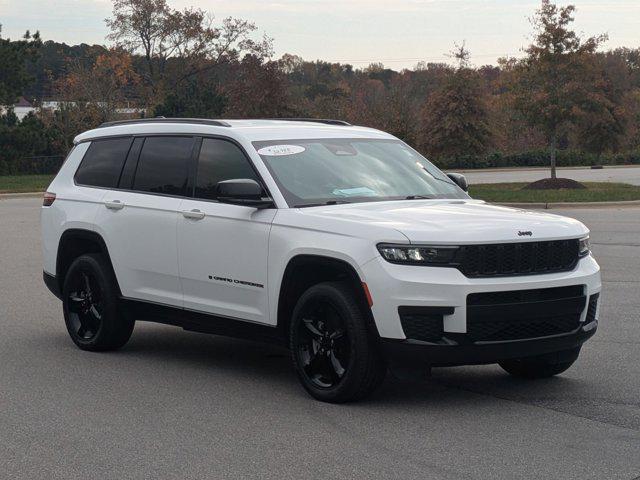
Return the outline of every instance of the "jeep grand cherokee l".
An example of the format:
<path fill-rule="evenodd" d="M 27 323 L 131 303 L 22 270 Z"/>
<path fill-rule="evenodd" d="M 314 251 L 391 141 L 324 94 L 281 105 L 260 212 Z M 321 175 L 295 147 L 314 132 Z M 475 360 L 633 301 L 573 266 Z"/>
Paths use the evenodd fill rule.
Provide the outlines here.
<path fill-rule="evenodd" d="M 577 358 L 582 344 L 596 332 L 601 284 L 599 266 L 589 252 L 589 230 L 579 221 L 550 214 L 497 206 L 469 198 L 463 176 L 443 173 L 412 148 L 387 133 L 331 120 L 205 120 L 160 118 L 109 123 L 77 136 L 73 149 L 45 195 L 42 210 L 44 281 L 62 301 L 65 323 L 72 340 L 81 350 L 116 350 L 129 340 L 136 320 L 163 322 L 189 330 L 277 342 L 290 348 L 293 365 L 304 388 L 317 399 L 337 403 L 366 397 L 381 383 L 388 369 L 404 374 L 440 366 L 499 363 L 509 374 L 533 379 L 563 373 Z"/>

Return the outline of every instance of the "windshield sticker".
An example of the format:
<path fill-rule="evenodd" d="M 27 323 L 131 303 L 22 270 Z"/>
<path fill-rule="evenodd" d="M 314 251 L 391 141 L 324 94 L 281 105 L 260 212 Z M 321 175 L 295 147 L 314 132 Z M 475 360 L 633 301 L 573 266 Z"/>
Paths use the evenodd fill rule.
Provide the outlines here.
<path fill-rule="evenodd" d="M 283 156 L 292 155 L 304 152 L 306 150 L 304 147 L 297 145 L 273 145 L 271 146 L 264 147 L 258 150 L 258 155 L 271 156 Z"/>
<path fill-rule="evenodd" d="M 359 188 L 338 189 L 334 189 L 332 193 L 333 195 L 338 196 L 350 197 L 355 196 L 362 197 L 377 196 L 376 192 L 366 187 L 357 187 Z"/>

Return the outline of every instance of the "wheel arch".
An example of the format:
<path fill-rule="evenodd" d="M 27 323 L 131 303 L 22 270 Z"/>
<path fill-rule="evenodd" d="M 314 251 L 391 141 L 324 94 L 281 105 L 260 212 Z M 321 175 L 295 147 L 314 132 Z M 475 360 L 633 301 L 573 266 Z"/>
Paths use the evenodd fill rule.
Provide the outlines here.
<path fill-rule="evenodd" d="M 343 280 L 348 281 L 363 309 L 373 333 L 379 336 L 370 307 L 370 299 L 366 290 L 366 285 L 354 266 L 346 260 L 321 254 L 298 254 L 289 259 L 282 277 L 278 294 L 277 315 L 277 326 L 284 336 L 288 336 L 288 332 L 291 315 L 298 299 L 310 287 L 322 282 Z"/>
<path fill-rule="evenodd" d="M 61 292 L 66 274 L 70 266 L 75 259 L 84 254 L 91 253 L 99 253 L 103 255 L 110 267 L 116 281 L 117 294 L 121 295 L 120 289 L 107 246 L 104 240 L 100 234 L 94 231 L 82 229 L 67 229 L 62 234 L 59 241 L 56 259 L 56 279 Z"/>

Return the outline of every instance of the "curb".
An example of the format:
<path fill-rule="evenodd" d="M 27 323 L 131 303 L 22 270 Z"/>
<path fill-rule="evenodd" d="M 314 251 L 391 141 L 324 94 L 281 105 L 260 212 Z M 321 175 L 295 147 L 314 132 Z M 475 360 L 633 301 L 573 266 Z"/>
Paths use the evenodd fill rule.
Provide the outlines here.
<path fill-rule="evenodd" d="M 629 207 L 640 206 L 640 200 L 635 200 L 631 201 L 622 201 L 600 202 L 569 202 L 547 203 L 496 203 L 499 205 L 516 208 L 529 209 L 547 209 L 570 208 L 597 208 L 620 207 Z"/>
<path fill-rule="evenodd" d="M 40 198 L 44 195 L 44 191 L 41 192 L 37 192 L 15 193 L 0 193 L 0 200 L 10 199 L 23 198 Z"/>
<path fill-rule="evenodd" d="M 550 170 L 550 166 L 540 167 L 526 167 L 494 167 L 482 168 L 448 169 L 442 170 L 446 173 L 448 172 L 463 173 L 491 173 L 519 171 L 546 171 Z M 640 164 L 635 164 L 631 165 L 603 165 L 602 168 L 598 168 L 598 170 L 633 168 L 640 168 Z M 557 167 L 557 171 L 586 170 L 591 170 L 593 169 L 591 165 L 587 165 L 583 166 L 579 166 Z"/>

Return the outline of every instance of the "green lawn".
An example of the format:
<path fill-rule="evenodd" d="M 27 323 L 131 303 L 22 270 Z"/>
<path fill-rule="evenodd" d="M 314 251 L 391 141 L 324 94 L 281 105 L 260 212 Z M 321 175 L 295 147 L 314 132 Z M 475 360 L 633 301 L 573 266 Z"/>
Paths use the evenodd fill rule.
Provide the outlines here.
<path fill-rule="evenodd" d="M 17 176 L 0 176 L 0 193 L 38 192 L 44 191 L 53 179 L 54 175 L 19 175 Z"/>
<path fill-rule="evenodd" d="M 625 201 L 632 200 L 640 200 L 640 187 L 622 183 L 592 182 L 585 182 L 586 189 L 534 190 L 522 190 L 528 183 L 510 183 L 470 185 L 469 190 L 470 195 L 474 198 L 496 203 L 529 203 L 577 202 Z"/>

